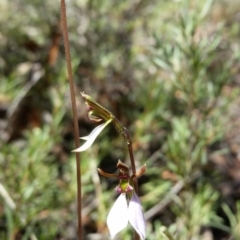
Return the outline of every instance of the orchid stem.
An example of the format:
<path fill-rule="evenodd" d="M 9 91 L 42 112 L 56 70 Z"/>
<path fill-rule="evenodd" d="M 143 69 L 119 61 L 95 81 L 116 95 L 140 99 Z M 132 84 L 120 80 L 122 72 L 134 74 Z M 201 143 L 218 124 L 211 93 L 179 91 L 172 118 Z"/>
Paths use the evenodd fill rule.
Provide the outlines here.
<path fill-rule="evenodd" d="M 63 36 L 65 51 L 67 67 L 70 92 L 71 97 L 72 107 L 74 126 L 74 134 L 75 144 L 76 148 L 78 148 L 80 144 L 79 143 L 79 135 L 78 122 L 76 106 L 75 94 L 73 77 L 72 74 L 71 59 L 69 47 L 68 33 L 67 22 L 66 11 L 66 7 L 65 0 L 61 0 L 61 22 L 62 26 Z M 81 219 L 82 212 L 81 205 L 82 207 L 81 194 L 81 170 L 80 153 L 76 152 L 77 183 L 77 187 L 78 219 L 78 232 L 79 240 L 83 240 L 82 235 L 82 217 Z"/>
<path fill-rule="evenodd" d="M 134 157 L 132 148 L 132 144 L 131 141 L 128 145 L 128 153 L 129 151 L 131 165 L 133 177 L 134 176 L 136 175 L 136 169 Z M 138 182 L 136 177 L 133 178 L 134 184 L 134 189 L 137 195 L 138 195 Z"/>
<path fill-rule="evenodd" d="M 133 176 L 136 176 L 136 168 L 135 163 L 134 156 L 132 148 L 132 141 L 130 141 L 126 144 L 128 145 L 128 150 L 129 152 L 131 165 L 132 171 Z M 133 177 L 133 179 L 134 189 L 137 195 L 138 195 L 138 184 L 137 177 Z M 140 238 L 136 231 L 134 233 L 134 240 L 139 240 Z"/>
<path fill-rule="evenodd" d="M 128 153 L 129 151 L 131 165 L 133 178 L 132 177 L 134 189 L 136 194 L 138 195 L 138 181 L 136 175 L 136 169 L 134 157 L 132 146 L 132 142 L 130 134 L 127 128 L 125 128 L 119 120 L 115 117 L 113 121 L 113 123 L 118 131 L 124 138 L 127 144 L 128 148 Z M 134 240 L 139 240 L 140 238 L 136 231 L 134 233 Z"/>

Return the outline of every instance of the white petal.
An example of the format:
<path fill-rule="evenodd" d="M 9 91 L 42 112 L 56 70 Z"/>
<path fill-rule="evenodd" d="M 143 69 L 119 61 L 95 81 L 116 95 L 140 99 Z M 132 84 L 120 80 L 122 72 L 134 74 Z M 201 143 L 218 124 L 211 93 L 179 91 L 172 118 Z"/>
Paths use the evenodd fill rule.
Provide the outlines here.
<path fill-rule="evenodd" d="M 138 197 L 135 192 L 134 192 L 132 197 L 129 203 L 128 212 L 129 221 L 135 230 L 139 235 L 141 239 L 142 240 L 146 239 L 145 238 L 146 224 L 140 201 Z"/>
<path fill-rule="evenodd" d="M 128 208 L 127 204 L 126 195 L 125 193 L 122 193 L 117 199 L 111 209 L 107 217 L 107 223 L 110 233 L 112 240 L 115 236 L 115 235 L 126 227 L 128 223 Z"/>
<path fill-rule="evenodd" d="M 86 142 L 80 147 L 72 151 L 73 152 L 81 152 L 87 150 L 90 146 L 91 148 L 91 146 L 97 137 L 101 132 L 111 121 L 111 119 L 106 122 L 100 125 L 93 129 L 93 130 L 88 136 L 82 137 L 80 138 L 86 140 Z"/>
<path fill-rule="evenodd" d="M 83 137 L 78 138 L 80 139 L 88 141 L 86 140 L 88 140 L 90 135 Z"/>

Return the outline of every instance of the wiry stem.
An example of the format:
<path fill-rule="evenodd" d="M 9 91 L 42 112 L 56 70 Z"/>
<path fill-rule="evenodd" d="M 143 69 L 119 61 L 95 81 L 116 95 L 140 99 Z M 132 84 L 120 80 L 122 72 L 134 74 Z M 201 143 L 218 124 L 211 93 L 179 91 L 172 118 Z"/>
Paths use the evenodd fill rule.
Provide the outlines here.
<path fill-rule="evenodd" d="M 73 116 L 74 126 L 74 134 L 75 144 L 76 148 L 79 148 L 79 134 L 78 123 L 76 105 L 75 94 L 73 78 L 72 74 L 71 59 L 69 47 L 67 24 L 66 11 L 65 0 L 61 0 L 61 22 L 62 26 L 64 43 L 65 49 L 66 58 L 68 74 L 68 78 L 69 82 L 71 99 L 72 105 Z M 78 214 L 78 230 L 79 240 L 82 240 L 82 220 L 81 218 L 82 212 L 81 205 L 82 207 L 81 196 L 81 170 L 80 157 L 80 153 L 76 152 L 76 158 L 77 178 L 77 184 Z"/>
<path fill-rule="evenodd" d="M 132 147 L 132 143 L 131 141 L 128 145 L 128 149 L 130 157 L 131 166 L 132 170 L 132 174 L 134 177 L 133 176 L 134 188 L 136 193 L 138 196 L 138 183 L 136 175 L 136 169 L 134 157 Z"/>
<path fill-rule="evenodd" d="M 130 134 L 127 128 L 123 127 L 120 121 L 117 119 L 114 120 L 113 123 L 116 122 L 114 123 L 118 122 L 117 123 L 118 126 L 116 127 L 121 135 L 123 136 L 127 144 L 128 148 L 128 153 L 129 151 L 131 165 L 133 178 L 132 178 L 134 186 L 134 189 L 137 195 L 138 195 L 138 183 L 136 175 L 136 169 L 134 157 L 132 146 L 132 142 Z M 134 240 L 139 240 L 140 238 L 136 231 L 134 233 Z"/>
<path fill-rule="evenodd" d="M 121 122 L 115 117 L 113 115 L 113 123 L 118 132 L 122 135 L 126 142 L 128 147 L 128 153 L 129 151 L 131 165 L 133 178 L 132 178 L 134 186 L 134 189 L 137 195 L 138 195 L 138 183 L 136 175 L 136 169 L 134 157 L 132 146 L 132 142 L 130 134 L 127 128 L 123 126 Z M 136 231 L 134 233 L 134 240 L 139 240 L 140 238 Z"/>
<path fill-rule="evenodd" d="M 129 152 L 131 165 L 133 177 L 134 189 L 137 195 L 138 195 L 138 183 L 136 175 L 136 169 L 134 157 L 132 147 L 132 142 L 131 140 L 127 143 L 128 147 L 128 150 Z M 135 240 L 139 240 L 140 238 L 136 231 L 134 233 L 134 238 Z M 129 139 L 130 139 L 130 135 L 128 131 Z"/>

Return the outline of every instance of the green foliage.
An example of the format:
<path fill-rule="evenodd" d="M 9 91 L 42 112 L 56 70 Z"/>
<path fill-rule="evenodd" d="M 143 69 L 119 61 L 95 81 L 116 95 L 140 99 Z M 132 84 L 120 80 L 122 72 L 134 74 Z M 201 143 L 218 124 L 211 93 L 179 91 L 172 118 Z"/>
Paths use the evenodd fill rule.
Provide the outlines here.
<path fill-rule="evenodd" d="M 231 210 L 228 205 L 224 203 L 223 206 L 222 205 L 224 211 L 227 216 L 230 223 L 229 231 L 235 239 L 239 239 L 240 237 L 240 203 L 239 200 L 236 204 L 236 211 L 231 211 Z"/>
<path fill-rule="evenodd" d="M 239 2 L 233 0 L 227 1 L 155 1 L 105 1 L 78 0 L 67 2 L 67 11 L 73 68 L 77 91 L 84 91 L 113 112 L 131 132 L 137 169 L 146 163 L 148 171 L 139 179 L 140 189 L 140 196 L 147 219 L 147 240 L 163 239 L 188 240 L 202 239 L 203 228 L 222 228 L 229 237 L 239 239 L 239 203 L 235 211 L 230 211 L 234 206 L 228 206 L 219 184 L 229 178 L 227 171 L 223 175 L 216 163 L 212 161 L 214 155 L 226 160 L 226 153 L 231 151 L 225 134 L 233 128 L 231 116 L 232 103 L 237 102 L 239 91 L 236 85 L 238 73 L 240 47 L 239 43 L 240 29 L 236 19 L 240 8 Z M 71 109 L 64 54 L 59 21 L 60 14 L 59 3 L 54 1 L 1 1 L 0 64 L 0 183 L 6 190 L 17 207 L 13 208 L 0 192 L 0 239 L 63 239 L 70 240 L 76 238 L 76 168 L 74 156 L 71 152 L 74 147 Z M 127 147 L 114 128 L 108 128 L 95 142 L 91 149 L 81 155 L 82 169 L 83 214 L 85 238 L 91 239 L 91 234 L 108 239 L 108 232 L 105 221 L 107 214 L 116 197 L 114 192 L 117 182 L 100 178 L 95 168 L 100 167 L 108 172 L 114 172 L 118 158 L 128 163 Z M 95 127 L 87 118 L 85 105 L 77 92 L 80 135 L 84 136 Z M 130 228 L 119 235 L 119 239 L 132 239 Z M 218 215 L 222 205 L 229 224 Z M 33 73 L 39 74 L 39 79 L 34 83 Z M 34 72 L 35 63 L 40 64 L 40 70 Z M 229 153 L 232 162 L 236 159 Z"/>

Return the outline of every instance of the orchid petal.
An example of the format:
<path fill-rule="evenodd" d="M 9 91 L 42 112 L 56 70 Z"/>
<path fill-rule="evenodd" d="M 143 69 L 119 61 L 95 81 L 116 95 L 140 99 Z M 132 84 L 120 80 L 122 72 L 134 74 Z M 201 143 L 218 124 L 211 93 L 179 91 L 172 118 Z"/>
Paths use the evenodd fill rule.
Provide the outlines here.
<path fill-rule="evenodd" d="M 142 209 L 142 207 L 139 199 L 135 192 L 133 192 L 133 194 L 129 203 L 128 212 L 128 219 L 130 223 L 138 234 L 140 236 L 141 240 L 144 240 L 145 238 L 145 234 L 146 224 Z"/>
<path fill-rule="evenodd" d="M 93 130 L 88 136 L 82 137 L 80 138 L 87 141 L 80 147 L 72 151 L 73 152 L 81 152 L 87 150 L 90 146 L 91 148 L 91 146 L 97 137 L 101 132 L 111 121 L 111 119 L 106 122 L 100 125 L 93 129 Z"/>
<path fill-rule="evenodd" d="M 90 135 L 82 137 L 78 138 L 86 141 L 88 140 Z M 100 126 L 101 126 L 101 125 L 100 124 Z M 99 126 L 98 125 L 98 127 L 99 127 Z"/>
<path fill-rule="evenodd" d="M 115 235 L 126 227 L 128 223 L 128 208 L 127 204 L 126 195 L 125 193 L 122 193 L 117 199 L 111 209 L 107 217 L 107 223 L 110 233 L 112 240 L 115 236 Z"/>

